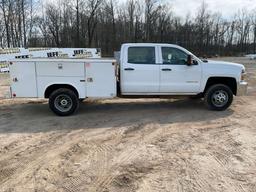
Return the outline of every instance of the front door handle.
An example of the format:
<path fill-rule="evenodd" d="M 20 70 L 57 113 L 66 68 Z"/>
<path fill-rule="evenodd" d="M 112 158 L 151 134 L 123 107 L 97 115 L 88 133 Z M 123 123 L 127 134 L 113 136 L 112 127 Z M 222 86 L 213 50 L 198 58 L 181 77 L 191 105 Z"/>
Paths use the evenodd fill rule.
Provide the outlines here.
<path fill-rule="evenodd" d="M 162 71 L 172 71 L 172 69 L 167 68 L 163 68 L 165 69 L 162 69 Z"/>
<path fill-rule="evenodd" d="M 134 71 L 136 69 L 132 68 L 126 68 L 123 70 L 130 71 Z"/>

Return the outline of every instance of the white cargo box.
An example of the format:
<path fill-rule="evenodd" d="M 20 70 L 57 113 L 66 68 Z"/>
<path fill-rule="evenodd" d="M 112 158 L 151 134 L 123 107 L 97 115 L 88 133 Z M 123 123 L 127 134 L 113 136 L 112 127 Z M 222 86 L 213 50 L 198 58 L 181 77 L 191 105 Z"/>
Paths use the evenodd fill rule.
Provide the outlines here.
<path fill-rule="evenodd" d="M 58 84 L 65 85 L 69 85 L 75 88 L 79 94 L 79 98 L 111 98 L 116 96 L 116 72 L 115 60 L 109 59 L 28 59 L 24 60 L 18 60 L 12 61 L 10 65 L 11 77 L 13 81 L 11 88 L 13 97 L 26 97 L 45 98 L 45 92 L 50 86 Z"/>

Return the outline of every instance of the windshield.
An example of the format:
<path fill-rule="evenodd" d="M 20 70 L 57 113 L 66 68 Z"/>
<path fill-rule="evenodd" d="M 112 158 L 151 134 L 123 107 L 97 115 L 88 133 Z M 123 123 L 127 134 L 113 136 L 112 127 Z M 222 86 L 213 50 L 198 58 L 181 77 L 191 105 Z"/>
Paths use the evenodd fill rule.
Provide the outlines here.
<path fill-rule="evenodd" d="M 188 55 L 192 55 L 193 59 L 199 61 L 197 62 L 202 62 L 200 63 L 204 62 L 192 53 L 186 49 L 182 47 L 179 47 L 184 50 L 182 51 L 185 51 Z"/>
<path fill-rule="evenodd" d="M 202 60 L 189 51 L 185 49 L 188 54 L 192 55 L 193 59 L 198 61 L 199 62 L 204 62 Z"/>

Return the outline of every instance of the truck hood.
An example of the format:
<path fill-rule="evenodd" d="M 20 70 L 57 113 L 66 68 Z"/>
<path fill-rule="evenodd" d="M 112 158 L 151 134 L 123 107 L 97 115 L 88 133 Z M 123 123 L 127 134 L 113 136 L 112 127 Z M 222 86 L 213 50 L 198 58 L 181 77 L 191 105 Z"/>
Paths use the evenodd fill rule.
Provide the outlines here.
<path fill-rule="evenodd" d="M 223 66 L 228 67 L 233 67 L 231 68 L 236 67 L 240 69 L 244 69 L 244 65 L 242 64 L 235 63 L 223 61 L 219 61 L 209 60 L 207 61 L 209 62 L 204 64 L 211 65 L 216 65 L 214 66 L 219 65 L 221 66 L 219 67 L 225 67 Z"/>
<path fill-rule="evenodd" d="M 230 68 L 235 69 L 235 68 L 239 70 L 243 70 L 245 69 L 244 65 L 230 62 L 220 61 L 209 60 L 207 61 L 209 62 L 204 64 L 213 66 L 217 67 L 218 66 L 220 68 Z"/>

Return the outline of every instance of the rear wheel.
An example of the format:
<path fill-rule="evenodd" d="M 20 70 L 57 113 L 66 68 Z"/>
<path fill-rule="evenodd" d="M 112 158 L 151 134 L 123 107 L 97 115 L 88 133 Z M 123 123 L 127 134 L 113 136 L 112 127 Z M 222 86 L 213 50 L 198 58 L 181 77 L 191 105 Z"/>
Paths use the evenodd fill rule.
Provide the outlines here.
<path fill-rule="evenodd" d="M 213 85 L 207 89 L 207 90 L 204 97 L 205 103 L 209 109 L 214 110 L 221 111 L 225 110 L 232 104 L 233 98 L 233 93 L 231 89 L 227 86 L 223 84 L 216 84 L 218 85 Z"/>
<path fill-rule="evenodd" d="M 79 101 L 78 97 L 72 90 L 64 88 L 61 88 L 56 90 L 50 95 L 49 100 L 49 106 L 52 111 L 56 114 L 60 116 L 67 116 L 72 114 L 78 109 L 79 105 Z"/>

